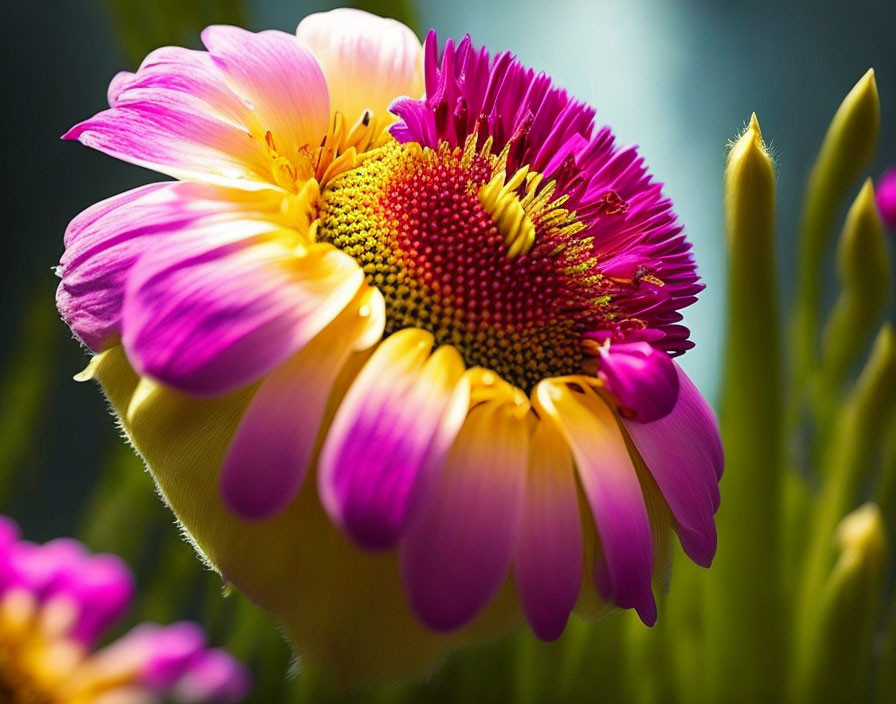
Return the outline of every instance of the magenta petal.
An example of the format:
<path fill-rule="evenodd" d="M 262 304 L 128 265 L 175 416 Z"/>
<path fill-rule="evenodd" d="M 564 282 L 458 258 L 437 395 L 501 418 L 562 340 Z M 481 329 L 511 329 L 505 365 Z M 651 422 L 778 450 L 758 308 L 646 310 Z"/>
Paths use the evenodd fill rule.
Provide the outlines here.
<path fill-rule="evenodd" d="M 61 538 L 39 545 L 21 540 L 12 546 L 10 558 L 15 581 L 19 585 L 33 592 L 42 600 L 53 590 L 58 582 L 67 578 L 85 565 L 88 559 L 88 553 L 82 544 L 75 540 L 67 538 Z"/>
<path fill-rule="evenodd" d="M 237 27 L 219 25 L 206 28 L 202 33 L 202 40 L 228 86 L 249 108 L 262 130 L 270 131 L 279 153 L 292 157 L 305 145 L 317 146 L 325 135 L 330 118 L 329 96 L 326 80 L 316 59 L 294 35 L 274 30 L 253 33 Z"/>
<path fill-rule="evenodd" d="M 162 240 L 185 233 L 202 221 L 231 214 L 241 205 L 247 210 L 251 208 L 251 202 L 234 203 L 229 199 L 230 190 L 200 184 L 167 182 L 140 187 L 105 200 L 80 213 L 68 226 L 65 237 L 65 249 L 58 271 L 61 281 L 57 293 L 57 305 L 62 316 L 79 338 L 95 353 L 118 340 L 121 333 L 121 316 L 126 280 L 136 260 L 147 250 L 160 247 Z"/>
<path fill-rule="evenodd" d="M 526 420 L 515 418 L 495 401 L 474 406 L 446 458 L 428 500 L 400 546 L 401 570 L 410 602 L 422 621 L 435 630 L 446 631 L 459 627 L 471 620 L 489 601 L 501 586 L 508 572 L 517 538 L 522 509 L 528 446 Z"/>
<path fill-rule="evenodd" d="M 295 498 L 306 476 L 328 400 L 337 375 L 353 349 L 363 349 L 381 336 L 385 314 L 383 297 L 376 289 L 366 291 L 362 303 L 356 302 L 294 357 L 272 373 L 261 385 L 244 415 L 224 462 L 221 477 L 222 493 L 229 507 L 244 518 L 252 520 L 267 518 L 281 511 Z"/>
<path fill-rule="evenodd" d="M 535 387 L 537 404 L 557 426 L 568 442 L 577 466 L 582 487 L 591 507 L 601 544 L 603 560 L 597 560 L 595 566 L 595 581 L 601 595 L 622 608 L 634 608 L 646 625 L 654 625 L 657 613 L 651 586 L 653 568 L 652 534 L 644 498 L 637 475 L 621 432 L 611 409 L 592 392 L 575 393 L 562 383 L 546 381 Z"/>
<path fill-rule="evenodd" d="M 599 349 L 598 364 L 598 375 L 605 381 L 608 390 L 621 405 L 625 415 L 633 415 L 636 420 L 643 423 L 659 419 L 668 414 L 674 406 L 679 392 L 679 381 L 674 364 L 669 355 L 646 342 L 634 342 L 608 345 Z"/>
<path fill-rule="evenodd" d="M 416 135 L 423 135 L 423 144 L 438 144 L 438 135 L 431 119 L 431 113 L 428 107 L 422 102 L 416 99 L 400 97 L 396 99 L 389 107 L 390 112 L 399 117 L 400 121 L 390 126 L 390 132 L 399 142 L 409 142 L 416 141 Z"/>
<path fill-rule="evenodd" d="M 131 574 L 124 562 L 113 555 L 90 555 L 81 543 L 72 539 L 57 539 L 40 546 L 26 541 L 15 542 L 10 548 L 5 570 L 0 564 L 0 580 L 22 587 L 32 592 L 43 602 L 59 598 L 70 601 L 77 608 L 77 617 L 71 636 L 90 645 L 104 630 L 113 624 L 126 613 L 132 599 L 134 586 Z"/>
<path fill-rule="evenodd" d="M 73 331 L 91 350 L 98 352 L 120 335 L 121 307 L 126 276 L 140 252 L 140 246 L 147 235 L 155 235 L 159 229 L 135 224 L 129 216 L 142 210 L 133 204 L 169 184 L 154 184 L 130 191 L 101 202 L 83 212 L 71 222 L 66 232 L 66 249 L 57 273 L 62 279 L 56 294 L 57 306 L 63 318 Z"/>
<path fill-rule="evenodd" d="M 180 702 L 207 702 L 215 704 L 234 704 L 240 701 L 249 693 L 251 686 L 251 676 L 245 667 L 227 652 L 215 649 L 202 652 L 193 658 L 186 673 L 181 676 L 174 688 L 174 700 Z"/>
<path fill-rule="evenodd" d="M 179 178 L 229 182 L 270 180 L 269 158 L 263 139 L 253 139 L 251 110 L 227 85 L 222 74 L 207 53 L 175 47 L 165 47 L 149 54 L 135 74 L 121 73 L 115 76 L 108 90 L 110 107 L 70 129 L 62 138 L 73 139 L 117 158 Z"/>
<path fill-rule="evenodd" d="M 382 343 L 352 384 L 333 420 L 319 462 L 319 490 L 322 502 L 330 515 L 360 544 L 371 549 L 381 549 L 393 546 L 403 532 L 428 484 L 434 466 L 438 465 L 463 420 L 463 415 L 451 410 L 460 406 L 466 411 L 466 399 L 453 394 L 464 369 L 463 361 L 454 348 L 444 347 L 429 355 L 433 340 L 430 334 L 417 329 L 407 329 L 394 334 Z"/>
<path fill-rule="evenodd" d="M 272 373 L 261 385 L 243 417 L 223 464 L 221 482 L 223 496 L 228 506 L 243 518 L 257 520 L 268 518 L 282 511 L 297 495 L 306 475 L 318 428 L 336 370 L 324 368 L 312 371 L 325 377 L 307 377 L 305 365 L 293 360 Z"/>
<path fill-rule="evenodd" d="M 202 36 L 211 53 L 168 47 L 151 52 L 135 74 L 117 74 L 109 88 L 110 108 L 73 127 L 63 138 L 74 139 L 111 155 L 183 179 L 252 186 L 272 181 L 270 154 L 266 136 L 269 132 L 278 152 L 291 158 L 304 145 L 317 145 L 325 133 L 329 118 L 329 101 L 325 79 L 315 59 L 294 36 L 280 32 L 251 33 L 231 26 L 208 27 Z"/>
<path fill-rule="evenodd" d="M 142 683 L 155 690 L 163 692 L 169 688 L 183 675 L 187 672 L 191 662 L 203 651 L 206 641 L 205 635 L 199 626 L 190 622 L 181 622 L 163 627 L 152 623 L 144 623 L 134 629 L 114 646 L 124 648 L 133 648 L 143 653 L 143 664 L 140 675 Z"/>
<path fill-rule="evenodd" d="M 17 524 L 13 521 L 5 516 L 0 515 L 0 594 L 9 585 L 14 583 L 16 573 L 12 562 L 14 549 L 19 537 L 19 529 Z"/>
<path fill-rule="evenodd" d="M 507 148 L 507 173 L 526 165 L 555 183 L 554 198 L 561 197 L 585 229 L 575 237 L 590 257 L 580 265 L 591 270 L 590 280 L 598 283 L 583 300 L 555 296 L 555 304 L 567 307 L 568 316 L 581 319 L 582 311 L 594 313 L 605 308 L 592 302 L 599 297 L 611 302 L 612 316 L 596 315 L 581 326 L 589 331 L 601 330 L 615 342 L 653 339 L 656 346 L 674 355 L 688 348 L 687 330 L 675 326 L 677 311 L 693 302 L 695 293 L 702 288 L 685 238 L 659 183 L 654 183 L 635 147 L 619 148 L 610 129 L 594 125 L 594 110 L 571 96 L 544 74 L 525 66 L 510 52 L 493 53 L 475 46 L 468 36 L 457 43 L 448 38 L 440 49 L 434 32 L 428 34 L 424 44 L 425 95 L 421 99 L 399 98 L 389 109 L 401 119 L 390 127 L 391 134 L 400 142 L 416 142 L 434 149 L 443 141 L 455 148 L 471 138 L 481 147 L 487 138 L 493 155 Z M 541 242 L 551 252 L 551 243 Z"/>
<path fill-rule="evenodd" d="M 0 550 L 3 550 L 17 540 L 20 533 L 18 525 L 11 519 L 0 514 Z"/>
<path fill-rule="evenodd" d="M 896 230 L 896 167 L 891 167 L 881 178 L 876 190 L 876 199 L 877 205 L 883 220 L 889 229 Z"/>
<path fill-rule="evenodd" d="M 673 410 L 664 418 L 648 423 L 625 421 L 625 426 L 666 500 L 677 523 L 677 531 L 685 552 L 697 563 L 704 566 L 711 564 L 716 548 L 716 530 L 713 516 L 719 505 L 718 483 L 723 469 L 724 455 L 715 415 L 699 391 L 679 367 L 674 365 L 681 384 L 678 400 Z"/>
<path fill-rule="evenodd" d="M 47 597 L 62 596 L 75 602 L 78 607 L 78 618 L 71 635 L 83 643 L 93 644 L 105 630 L 113 625 L 127 613 L 134 593 L 134 581 L 129 569 L 121 559 L 111 555 L 96 555 L 84 560 L 82 564 L 59 576 L 48 590 Z"/>
<path fill-rule="evenodd" d="M 526 485 L 523 514 L 515 554 L 515 579 L 522 607 L 536 635 L 542 640 L 553 641 L 563 632 L 570 612 L 576 604 L 581 584 L 583 549 L 574 467 L 565 440 L 546 422 L 540 422 L 531 438 L 529 468 Z"/>
<path fill-rule="evenodd" d="M 210 395 L 225 393 L 257 380 L 306 344 L 350 302 L 363 282 L 363 273 L 351 257 L 328 245 L 315 245 L 300 255 L 286 243 L 271 239 L 277 225 L 246 221 L 208 229 L 143 255 L 133 269 L 125 296 L 123 320 L 123 342 L 135 369 L 187 393 Z"/>

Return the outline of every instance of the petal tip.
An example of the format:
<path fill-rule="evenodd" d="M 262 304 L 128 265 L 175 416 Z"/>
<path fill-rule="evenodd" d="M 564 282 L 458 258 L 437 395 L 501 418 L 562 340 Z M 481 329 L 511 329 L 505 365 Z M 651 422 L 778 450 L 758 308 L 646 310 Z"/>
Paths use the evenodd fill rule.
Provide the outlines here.
<path fill-rule="evenodd" d="M 60 139 L 66 141 L 81 141 L 81 134 L 86 131 L 86 123 L 82 122 L 75 125 L 68 129 L 65 133 L 60 136 Z"/>
<path fill-rule="evenodd" d="M 641 604 L 635 608 L 636 611 L 641 621 L 648 627 L 653 627 L 656 623 L 658 616 L 658 614 L 655 600 L 651 591 L 649 598 L 645 596 Z"/>

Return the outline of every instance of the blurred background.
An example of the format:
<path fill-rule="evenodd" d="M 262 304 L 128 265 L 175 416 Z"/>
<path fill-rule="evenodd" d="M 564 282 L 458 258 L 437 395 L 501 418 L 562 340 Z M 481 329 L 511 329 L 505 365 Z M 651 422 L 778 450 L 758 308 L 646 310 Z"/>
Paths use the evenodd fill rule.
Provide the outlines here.
<path fill-rule="evenodd" d="M 174 536 L 171 517 L 155 497 L 150 480 L 122 442 L 96 388 L 71 381 L 88 359 L 54 313 L 55 266 L 62 251 L 62 236 L 69 219 L 98 200 L 161 177 L 58 138 L 74 123 L 104 108 L 107 83 L 118 70 L 134 70 L 145 52 L 165 43 L 199 47 L 199 30 L 209 23 L 234 23 L 256 30 L 271 28 L 293 31 L 301 16 L 343 4 L 287 0 L 5 0 L 0 11 L 5 186 L 2 190 L 2 337 L 0 347 L 0 511 L 17 519 L 30 539 L 43 541 L 59 535 L 78 535 L 96 549 L 121 551 L 132 563 L 145 587 L 138 614 L 145 618 L 208 617 L 214 636 L 240 643 L 231 626 L 264 618 L 237 600 L 206 599 L 221 587 Z M 404 20 L 421 34 L 433 26 L 442 37 L 468 34 L 492 50 L 509 49 L 597 108 L 599 120 L 611 125 L 623 143 L 635 143 L 672 200 L 690 238 L 707 290 L 685 316 L 697 346 L 681 362 L 711 400 L 717 401 L 725 301 L 722 177 L 726 146 L 756 110 L 778 166 L 780 270 L 792 273 L 800 206 L 808 168 L 839 101 L 869 66 L 876 69 L 883 114 L 880 144 L 870 174 L 876 178 L 896 157 L 896 53 L 893 49 L 896 6 L 891 0 L 856 2 L 821 0 L 731 2 L 707 0 L 491 0 L 409 0 L 353 3 Z M 793 276 L 780 277 L 785 302 L 793 291 Z M 191 595 L 185 605 L 168 598 L 175 591 Z M 284 669 L 288 656 L 280 645 L 276 657 Z"/>

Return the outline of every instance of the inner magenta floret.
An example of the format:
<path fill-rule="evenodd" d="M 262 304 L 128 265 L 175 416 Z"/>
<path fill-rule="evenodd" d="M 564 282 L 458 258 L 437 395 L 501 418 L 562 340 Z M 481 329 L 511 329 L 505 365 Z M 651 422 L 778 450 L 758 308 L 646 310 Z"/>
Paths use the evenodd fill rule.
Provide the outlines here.
<path fill-rule="evenodd" d="M 596 272 L 590 239 L 579 236 L 581 229 L 573 213 L 558 206 L 563 202 L 551 198 L 552 187 L 531 173 L 511 198 L 526 205 L 536 238 L 528 251 L 513 254 L 507 242 L 508 233 L 483 206 L 480 192 L 505 165 L 499 157 L 467 147 L 431 149 L 391 143 L 368 156 L 358 167 L 330 181 L 321 196 L 318 235 L 354 257 L 362 266 L 370 283 L 383 292 L 387 309 L 386 334 L 411 326 L 432 331 L 437 343 L 455 345 L 468 365 L 488 367 L 526 391 L 543 378 L 583 372 L 586 359 L 585 332 L 610 324 L 617 314 L 605 289 L 608 280 Z"/>

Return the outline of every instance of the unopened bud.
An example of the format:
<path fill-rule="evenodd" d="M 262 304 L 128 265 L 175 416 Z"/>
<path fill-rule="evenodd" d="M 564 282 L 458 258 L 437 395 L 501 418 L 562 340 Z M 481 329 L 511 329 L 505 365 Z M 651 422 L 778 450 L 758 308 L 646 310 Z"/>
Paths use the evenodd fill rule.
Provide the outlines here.
<path fill-rule="evenodd" d="M 882 224 L 875 202 L 874 187 L 868 179 L 849 210 L 839 243 L 837 262 L 842 291 L 825 328 L 821 381 L 824 393 L 836 397 L 850 366 L 866 347 L 870 336 L 874 330 L 890 297 L 892 281 L 891 271 Z"/>
<path fill-rule="evenodd" d="M 867 699 L 872 661 L 872 645 L 874 625 L 881 598 L 887 552 L 883 519 L 877 505 L 869 502 L 849 514 L 839 524 L 836 537 L 839 549 L 839 557 L 825 585 L 812 639 L 814 647 L 805 663 L 805 678 L 800 689 L 800 701 L 808 702 L 829 701 L 836 702 L 859 701 Z"/>

